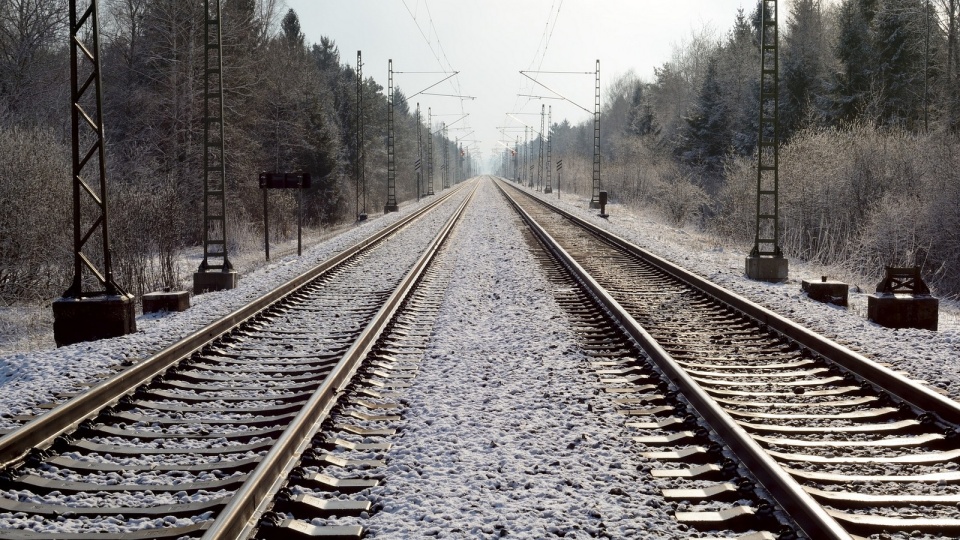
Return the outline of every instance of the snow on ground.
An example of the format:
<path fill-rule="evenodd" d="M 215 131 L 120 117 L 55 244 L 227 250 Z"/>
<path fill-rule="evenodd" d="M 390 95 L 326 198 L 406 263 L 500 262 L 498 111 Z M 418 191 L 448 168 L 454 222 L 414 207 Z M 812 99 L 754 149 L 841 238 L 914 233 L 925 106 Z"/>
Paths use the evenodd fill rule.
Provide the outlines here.
<path fill-rule="evenodd" d="M 637 472 L 637 460 L 618 433 L 623 420 L 602 412 L 608 408 L 556 305 L 522 239 L 516 220 L 490 185 L 483 186 L 453 242 L 455 271 L 434 331 L 436 336 L 408 398 L 407 426 L 388 457 L 391 476 L 382 489 L 384 509 L 372 517 L 371 528 L 378 538 L 422 537 L 424 530 L 436 536 L 538 538 L 552 535 L 578 537 L 606 532 L 611 537 L 652 538 L 687 538 L 663 507 L 655 488 Z M 851 292 L 852 308 L 844 309 L 811 301 L 800 291 L 799 279 L 830 272 L 791 260 L 791 280 L 784 284 L 755 283 L 743 277 L 744 246 L 730 246 L 694 231 L 665 226 L 652 217 L 610 204 L 608 221 L 594 216 L 582 199 L 566 197 L 561 204 L 644 247 L 869 356 L 960 396 L 956 363 L 960 337 L 960 311 L 954 303 L 942 302 L 940 332 L 883 329 L 865 320 L 865 294 Z M 15 426 L 13 414 L 38 412 L 36 406 L 57 393 L 78 390 L 81 381 L 93 382 L 104 377 L 98 374 L 128 359 L 144 358 L 411 212 L 414 204 L 397 213 L 375 219 L 306 251 L 304 257 L 289 256 L 242 277 L 237 289 L 194 297 L 192 308 L 185 313 L 139 317 L 136 335 L 38 352 L 0 356 L 0 428 Z M 610 486 L 622 482 L 634 488 L 613 491 Z M 869 292 L 872 283 L 854 283 Z"/>
<path fill-rule="evenodd" d="M 448 263 L 456 265 L 434 329 L 434 337 L 412 387 L 405 392 L 406 409 L 400 431 L 404 434 L 386 456 L 388 467 L 384 487 L 375 493 L 383 507 L 367 523 L 372 538 L 597 538 L 680 538 L 689 536 L 667 512 L 658 491 L 638 468 L 639 462 L 623 434 L 625 417 L 600 406 L 599 383 L 582 353 L 522 236 L 522 224 L 491 182 L 484 182 L 452 241 Z"/>
<path fill-rule="evenodd" d="M 31 352 L 55 347 L 53 328 L 53 315 L 50 303 L 50 301 L 38 301 L 10 306 L 0 306 L 0 356 L 23 352 Z M 244 247 L 231 252 L 230 258 L 235 267 L 241 269 L 243 274 L 249 274 L 273 263 L 264 260 L 262 237 L 252 238 L 249 230 L 244 230 L 241 238 L 231 237 L 231 243 L 235 242 Z M 202 245 L 182 250 L 174 270 L 177 282 L 170 284 L 175 289 L 187 290 L 192 289 L 193 274 L 199 266 L 203 256 Z M 354 223 L 318 229 L 304 227 L 302 241 L 303 251 L 307 252 L 315 246 L 357 227 Z M 274 263 L 297 252 L 296 237 L 283 241 L 272 240 L 270 250 Z M 64 289 L 69 285 L 64 281 Z M 120 283 L 124 287 L 130 284 Z"/>
<path fill-rule="evenodd" d="M 127 336 L 26 353 L 0 355 L 0 429 L 7 429 L 21 425 L 13 417 L 19 415 L 42 414 L 39 404 L 52 401 L 58 393 L 75 392 L 112 374 L 110 370 L 128 362 L 146 358 L 227 314 L 397 221 L 433 199 L 426 199 L 422 202 L 404 205 L 398 213 L 392 213 L 366 221 L 337 236 L 305 250 L 303 256 L 290 255 L 275 259 L 254 271 L 247 273 L 239 266 L 240 275 L 237 288 L 231 291 L 213 292 L 191 297 L 191 308 L 184 312 L 142 315 L 137 317 L 137 332 Z"/>
<path fill-rule="evenodd" d="M 834 268 L 828 268 L 793 259 L 789 261 L 789 281 L 779 284 L 752 281 L 744 275 L 744 260 L 750 246 L 733 245 L 721 239 L 689 229 L 667 226 L 654 216 L 618 205 L 607 205 L 608 220 L 598 217 L 598 210 L 587 210 L 587 200 L 564 194 L 560 206 L 656 254 L 838 342 L 876 361 L 888 363 L 892 369 L 901 370 L 947 392 L 952 399 L 960 399 L 960 309 L 957 302 L 940 300 L 939 331 L 908 329 L 886 329 L 867 320 L 867 296 L 875 290 L 877 284 Z M 800 289 L 801 279 L 818 280 L 823 274 L 850 282 L 849 308 L 843 308 L 810 300 Z M 540 194 L 542 198 L 557 204 L 557 196 Z"/>

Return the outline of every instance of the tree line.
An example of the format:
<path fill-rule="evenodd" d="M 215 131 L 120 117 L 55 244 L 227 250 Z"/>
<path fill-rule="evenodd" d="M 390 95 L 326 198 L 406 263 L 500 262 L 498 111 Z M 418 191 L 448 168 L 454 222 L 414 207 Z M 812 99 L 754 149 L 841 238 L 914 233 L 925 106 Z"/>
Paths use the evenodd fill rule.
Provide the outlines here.
<path fill-rule="evenodd" d="M 960 154 L 957 150 L 960 127 L 960 49 L 957 38 L 958 0 L 794 0 L 780 3 L 781 246 L 788 255 L 833 265 L 872 277 L 885 265 L 921 265 L 928 280 L 944 295 L 960 294 Z M 754 158 L 758 120 L 760 3 L 731 15 L 732 26 L 723 33 L 708 29 L 692 34 L 644 81 L 629 72 L 604 85 L 601 138 L 603 186 L 615 201 L 655 210 L 677 225 L 692 224 L 742 244 L 752 243 L 756 178 Z M 203 2 L 199 0 L 100 0 L 101 52 L 111 214 L 111 245 L 117 281 L 137 294 L 184 279 L 176 262 L 200 242 L 202 192 Z M 331 38 L 307 44 L 295 12 L 282 9 L 277 0 L 223 0 L 223 25 L 228 226 L 232 252 L 258 244 L 262 234 L 262 198 L 255 184 L 258 171 L 309 169 L 315 180 L 304 201 L 308 225 L 321 226 L 352 221 L 357 210 L 355 112 L 357 86 L 352 54 L 343 56 Z M 0 5 L 0 198 L 6 202 L 0 223 L 0 302 L 48 299 L 61 293 L 71 278 L 69 59 L 67 44 L 67 0 L 7 0 Z M 386 95 L 373 76 L 362 81 L 368 211 L 379 212 L 386 200 Z M 593 124 L 562 121 L 550 126 L 554 159 L 563 159 L 563 190 L 591 193 Z M 417 127 L 412 104 L 395 88 L 397 196 L 401 201 L 414 198 Z M 270 197 L 271 232 L 281 237 L 292 232 L 295 201 L 289 193 Z M 435 152 L 458 156 L 453 142 L 434 135 Z M 540 144 L 534 139 L 528 148 L 534 156 Z"/>
<path fill-rule="evenodd" d="M 334 40 L 325 37 L 315 44 L 307 43 L 294 10 L 283 10 L 277 0 L 222 0 L 222 25 L 225 145 L 228 201 L 228 238 L 231 252 L 259 247 L 263 232 L 263 201 L 256 182 L 259 171 L 310 171 L 313 186 L 304 193 L 304 222 L 310 227 L 324 227 L 354 220 L 358 211 L 380 212 L 386 201 L 387 94 L 373 76 L 362 80 L 366 197 L 357 197 L 354 166 L 357 156 L 357 75 L 352 54 L 342 56 Z M 110 209 L 110 244 L 116 282 L 138 295 L 163 286 L 181 287 L 185 276 L 178 265 L 186 251 L 202 243 L 204 11 L 203 0 L 100 0 L 100 53 Z M 0 303 L 8 305 L 21 301 L 49 299 L 62 293 L 72 278 L 72 240 L 69 91 L 68 0 L 6 0 L 0 4 L 0 179 L 0 199 L 9 202 L 0 217 Z M 417 127 L 414 107 L 399 88 L 395 88 L 397 198 L 402 201 L 416 198 Z M 295 200 L 291 193 L 274 192 L 270 198 L 271 233 L 281 239 L 296 233 Z M 435 153 L 454 152 L 454 143 L 434 133 Z"/>
<path fill-rule="evenodd" d="M 957 38 L 958 0 L 797 0 L 779 2 L 779 87 L 781 244 L 787 255 L 827 264 L 870 278 L 881 276 L 884 266 L 918 265 L 940 294 L 956 296 L 960 291 L 960 143 L 960 49 Z M 606 85 L 601 122 L 602 183 L 614 201 L 655 210 L 676 225 L 693 224 L 747 247 L 753 242 L 756 198 L 756 148 L 758 131 L 761 9 L 758 1 L 753 9 L 731 13 L 732 26 L 722 34 L 707 27 L 675 46 L 670 59 L 655 68 L 652 80 L 642 80 L 630 72 Z M 554 154 L 564 162 L 563 178 L 580 194 L 591 195 L 593 137 L 593 120 L 576 125 L 561 121 L 550 127 Z"/>

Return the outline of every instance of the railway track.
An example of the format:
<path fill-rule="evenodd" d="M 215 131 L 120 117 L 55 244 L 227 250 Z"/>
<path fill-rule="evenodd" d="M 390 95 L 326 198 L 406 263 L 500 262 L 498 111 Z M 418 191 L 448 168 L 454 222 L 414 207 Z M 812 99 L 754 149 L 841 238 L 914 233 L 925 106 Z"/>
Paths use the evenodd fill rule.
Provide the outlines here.
<path fill-rule="evenodd" d="M 389 430 L 358 425 L 390 417 L 389 387 L 404 384 L 404 361 L 391 354 L 390 343 L 412 337 L 408 327 L 412 314 L 429 308 L 429 302 L 415 292 L 420 283 L 430 282 L 428 268 L 473 195 L 467 184 L 389 228 L 158 354 L 131 367 L 0 438 L 0 512 L 12 514 L 15 528 L 0 530 L 0 538 L 246 538 L 263 526 L 267 536 L 286 537 L 309 530 L 312 517 L 366 511 L 369 503 L 342 500 L 337 496 L 365 487 L 376 480 L 318 472 L 317 464 L 350 465 L 339 451 L 379 451 L 390 444 L 365 440 L 386 434 Z M 258 520 L 281 492 L 278 509 L 298 504 L 304 519 Z M 298 483 L 334 494 L 330 497 L 306 496 L 302 487 L 281 489 L 292 470 Z M 314 532 L 336 537 L 359 537 L 359 526 L 331 526 Z M 355 392 L 345 391 L 357 372 L 362 371 L 362 388 Z M 330 419 L 345 414 L 354 419 L 352 424 Z M 419 239 L 434 237 L 428 246 Z"/>
<path fill-rule="evenodd" d="M 401 394 L 417 372 L 448 277 L 428 263 L 449 230 L 470 197 L 463 194 L 420 222 L 412 218 L 246 307 L 1 438 L 0 509 L 16 527 L 0 531 L 0 538 L 229 538 L 362 537 L 362 518 L 377 510 L 369 492 L 383 482 L 385 461 L 400 422 Z M 644 464 L 640 468 L 674 505 L 676 519 L 695 536 L 758 539 L 900 537 L 954 538 L 960 533 L 956 426 L 960 408 L 942 396 L 659 259 L 515 192 L 510 194 L 546 251 L 536 254 L 607 397 L 597 404 L 613 402 Z M 402 245 L 401 237 L 425 238 L 420 228 L 441 232 L 429 247 Z M 369 267 L 388 268 L 372 284 Z"/>
<path fill-rule="evenodd" d="M 734 529 L 777 530 L 777 507 L 750 503 L 719 504 L 753 491 L 752 480 L 788 514 L 799 534 L 812 538 L 901 537 L 955 538 L 960 532 L 960 473 L 956 465 L 960 450 L 956 421 L 960 420 L 960 405 L 930 389 L 826 339 L 503 182 L 497 182 L 540 239 L 601 305 L 602 314 L 584 310 L 587 318 L 610 317 L 650 356 L 650 364 L 631 357 L 597 363 L 598 375 L 612 385 L 609 391 L 625 393 L 620 403 L 645 457 L 672 465 L 651 471 L 654 477 L 694 480 L 690 487 L 664 490 L 663 495 L 677 503 L 676 518 L 698 530 Z M 600 351 L 618 351 L 623 344 L 615 336 L 586 329 L 585 339 Z M 792 530 L 776 531 L 780 538 L 793 538 Z M 757 537 L 777 538 L 766 531 Z M 748 469 L 749 479 L 737 472 Z"/>

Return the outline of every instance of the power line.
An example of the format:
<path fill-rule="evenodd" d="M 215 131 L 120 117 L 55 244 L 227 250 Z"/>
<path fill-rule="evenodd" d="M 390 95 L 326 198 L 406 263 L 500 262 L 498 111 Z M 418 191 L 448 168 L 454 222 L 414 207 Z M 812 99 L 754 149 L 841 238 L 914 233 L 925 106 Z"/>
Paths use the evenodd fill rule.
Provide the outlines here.
<path fill-rule="evenodd" d="M 424 33 L 422 29 L 417 21 L 417 17 L 409 7 L 406 2 L 406 0 L 401 0 L 401 1 L 413 20 L 415 25 L 427 44 L 429 49 L 440 66 L 443 68 L 442 62 L 439 57 L 437 53 L 433 49 L 430 39 Z M 438 45 L 438 49 L 440 46 L 439 37 L 437 41 Z"/>
<path fill-rule="evenodd" d="M 559 4 L 552 4 L 548 13 L 547 22 L 533 58 L 530 63 L 530 68 L 537 64 L 537 70 L 530 72 L 537 73 L 542 68 L 553 33 L 562 8 L 563 0 L 559 0 Z M 514 105 L 513 110 L 520 110 L 532 101 L 535 97 L 530 94 L 524 94 L 525 81 L 521 81 L 520 90 L 517 94 L 517 98 Z M 527 97 L 526 102 L 520 107 L 521 97 Z M 540 52 L 540 45 L 543 44 L 543 52 L 541 56 Z M 529 77 L 535 83 L 539 83 L 535 78 Z M 531 93 L 534 87 L 530 85 Z M 556 5 L 556 11 L 554 12 L 554 5 Z M 536 62 L 539 55 L 539 63 Z M 551 15 L 553 20 L 551 25 Z"/>
<path fill-rule="evenodd" d="M 429 23 L 430 34 L 436 38 L 436 49 L 435 51 L 431 41 L 418 21 L 418 17 L 409 6 L 406 0 L 401 0 L 408 13 L 412 19 L 419 32 L 427 44 L 431 53 L 444 73 L 454 73 L 450 76 L 454 79 L 450 83 L 454 94 L 434 94 L 440 96 L 463 97 L 463 93 L 458 76 L 458 71 L 454 70 L 452 65 L 442 44 L 434 22 L 432 16 L 427 0 L 423 0 L 424 5 Z M 460 100 L 461 113 L 466 115 L 464 104 L 464 99 Z M 419 11 L 419 0 L 418 0 L 416 6 Z M 465 99 L 473 99 L 468 96 Z"/>

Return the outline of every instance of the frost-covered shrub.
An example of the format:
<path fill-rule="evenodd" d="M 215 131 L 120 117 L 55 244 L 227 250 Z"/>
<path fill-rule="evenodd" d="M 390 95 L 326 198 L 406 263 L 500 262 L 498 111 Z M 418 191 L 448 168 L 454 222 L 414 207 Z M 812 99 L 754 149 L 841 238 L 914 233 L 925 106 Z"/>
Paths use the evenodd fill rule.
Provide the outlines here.
<path fill-rule="evenodd" d="M 617 202 L 637 208 L 656 207 L 662 179 L 678 174 L 678 170 L 670 155 L 655 147 L 648 141 L 636 138 L 619 140 L 616 147 L 616 159 L 610 160 L 603 164 L 602 174 L 604 187 Z"/>
<path fill-rule="evenodd" d="M 880 278 L 885 266 L 905 267 L 917 265 L 924 266 L 930 247 L 930 235 L 924 229 L 924 221 L 916 218 L 923 214 L 923 202 L 919 197 L 913 196 L 903 197 L 888 193 L 870 210 L 851 251 L 850 260 L 854 267 L 861 269 L 864 274 Z"/>
<path fill-rule="evenodd" d="M 781 245 L 787 255 L 828 264 L 840 265 L 866 276 L 882 276 L 884 266 L 922 265 L 925 278 L 947 296 L 960 293 L 960 139 L 942 134 L 917 134 L 862 125 L 844 130 L 808 129 L 797 134 L 780 151 L 780 205 Z M 752 243 L 756 208 L 756 159 L 730 159 L 725 168 L 725 182 L 715 199 L 710 228 L 723 237 Z"/>
<path fill-rule="evenodd" d="M 736 242 L 744 243 L 753 242 L 755 231 L 756 197 L 756 171 L 755 164 L 750 158 L 731 157 L 724 164 L 724 182 L 713 199 L 711 218 L 708 225 L 719 237 Z"/>
<path fill-rule="evenodd" d="M 52 130 L 16 127 L 0 127 L 0 199 L 3 203 L 3 210 L 0 214 L 0 303 L 8 305 L 21 300 L 40 300 L 64 290 L 70 285 L 68 280 L 72 273 L 72 234 L 70 149 L 69 142 L 61 140 Z"/>
<path fill-rule="evenodd" d="M 115 211 L 111 213 L 111 249 L 115 279 L 119 285 L 137 296 L 167 287 L 179 288 L 182 278 L 182 270 L 179 263 L 188 240 L 195 232 L 196 213 L 186 211 L 173 181 L 159 180 L 147 170 L 121 179 L 116 174 L 110 181 L 110 190 L 111 203 Z"/>

